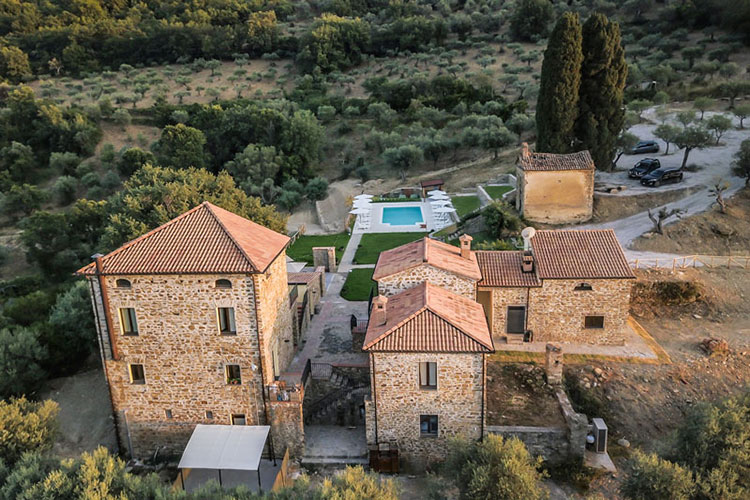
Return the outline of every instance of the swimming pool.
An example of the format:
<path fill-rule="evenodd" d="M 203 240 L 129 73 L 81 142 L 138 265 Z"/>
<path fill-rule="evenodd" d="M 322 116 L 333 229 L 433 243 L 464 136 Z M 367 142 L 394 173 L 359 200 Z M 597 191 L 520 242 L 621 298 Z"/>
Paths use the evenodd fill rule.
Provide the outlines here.
<path fill-rule="evenodd" d="M 397 226 L 401 226 L 412 225 L 424 222 L 421 208 L 417 206 L 410 206 L 406 207 L 383 207 L 382 223 Z"/>

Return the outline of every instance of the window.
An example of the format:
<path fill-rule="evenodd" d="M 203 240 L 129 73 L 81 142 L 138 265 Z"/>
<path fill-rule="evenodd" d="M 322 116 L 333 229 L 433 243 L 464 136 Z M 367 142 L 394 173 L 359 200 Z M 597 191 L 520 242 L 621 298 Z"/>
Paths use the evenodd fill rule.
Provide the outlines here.
<path fill-rule="evenodd" d="M 227 307 L 218 308 L 218 316 L 220 333 L 224 335 L 236 335 L 236 329 L 234 308 Z"/>
<path fill-rule="evenodd" d="M 211 411 L 206 411 L 205 414 L 206 419 L 213 419 L 214 417 L 213 412 Z"/>
<path fill-rule="evenodd" d="M 584 327 L 588 329 L 600 329 L 604 328 L 604 316 L 585 316 L 585 322 Z"/>
<path fill-rule="evenodd" d="M 245 416 L 244 414 L 232 414 L 231 417 L 231 424 L 234 425 L 246 425 L 246 421 Z"/>
<path fill-rule="evenodd" d="M 420 415 L 420 435 L 424 437 L 427 436 L 438 436 L 438 415 Z"/>
<path fill-rule="evenodd" d="M 120 308 L 119 310 L 122 332 L 125 335 L 139 335 L 135 309 L 133 308 Z"/>
<path fill-rule="evenodd" d="M 525 306 L 509 306 L 507 309 L 507 333 L 524 333 L 525 329 L 525 322 L 526 310 Z"/>
<path fill-rule="evenodd" d="M 420 389 L 428 389 L 432 390 L 437 389 L 437 366 L 436 362 L 419 362 L 419 381 Z"/>
<path fill-rule="evenodd" d="M 145 384 L 145 375 L 144 368 L 142 364 L 129 364 L 129 370 L 130 380 L 132 384 Z"/>
<path fill-rule="evenodd" d="M 225 371 L 226 383 L 232 385 L 237 385 L 241 384 L 241 377 L 240 366 L 235 364 L 230 365 L 225 365 Z"/>
<path fill-rule="evenodd" d="M 128 289 L 131 288 L 131 283 L 129 280 L 125 279 L 117 279 L 116 282 L 116 287 L 119 288 L 124 288 Z"/>
<path fill-rule="evenodd" d="M 168 419 L 172 419 L 173 417 L 172 411 L 171 409 L 167 409 L 166 411 L 165 409 L 165 417 Z"/>
<path fill-rule="evenodd" d="M 232 288 L 232 284 L 230 280 L 226 279 L 218 279 L 220 280 L 216 280 L 215 285 L 216 288 L 221 289 L 230 289 Z"/>
<path fill-rule="evenodd" d="M 581 283 L 574 288 L 575 291 L 590 291 L 592 290 L 592 286 L 588 283 L 583 282 L 585 283 Z"/>

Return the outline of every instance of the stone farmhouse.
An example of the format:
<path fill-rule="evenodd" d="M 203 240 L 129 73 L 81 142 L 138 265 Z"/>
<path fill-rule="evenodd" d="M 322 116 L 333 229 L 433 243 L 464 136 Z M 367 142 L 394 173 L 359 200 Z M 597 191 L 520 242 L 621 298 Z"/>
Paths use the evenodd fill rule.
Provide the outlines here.
<path fill-rule="evenodd" d="M 373 300 L 368 329 L 363 348 L 370 357 L 371 399 L 365 401 L 368 443 L 394 442 L 398 444 L 400 454 L 410 461 L 427 461 L 437 459 L 446 452 L 447 436 L 460 436 L 473 439 L 482 438 L 484 423 L 486 354 L 494 351 L 491 336 L 484 317 L 481 304 L 428 282 L 424 282 L 390 297 L 381 295 Z"/>
<path fill-rule="evenodd" d="M 485 412 L 485 356 L 504 344 L 530 342 L 605 345 L 623 343 L 628 315 L 631 283 L 634 277 L 613 230 L 549 230 L 536 232 L 523 251 L 471 251 L 471 236 L 461 236 L 460 248 L 427 238 L 381 253 L 373 275 L 378 284 L 379 295 L 373 299 L 371 313 L 363 348 L 370 356 L 371 398 L 366 403 L 367 436 L 370 446 L 387 444 L 396 448 L 408 461 L 438 459 L 451 435 L 477 439 L 483 436 Z"/>
<path fill-rule="evenodd" d="M 584 222 L 592 218 L 593 210 L 594 176 L 595 168 L 594 163 L 588 151 L 583 151 L 570 154 L 557 154 L 530 152 L 527 143 L 523 143 L 516 167 L 517 188 L 516 197 L 516 208 L 528 221 L 550 224 L 560 224 Z"/>
<path fill-rule="evenodd" d="M 289 238 L 209 203 L 204 203 L 108 254 L 95 256 L 94 262 L 77 271 L 89 281 L 105 373 L 109 386 L 119 440 L 136 457 L 151 455 L 155 452 L 181 453 L 197 423 L 264 425 L 269 422 L 266 388 L 276 380 L 293 357 L 293 319 L 298 310 L 290 310 L 285 251 Z M 298 279 L 314 287 L 314 277 L 303 276 Z"/>

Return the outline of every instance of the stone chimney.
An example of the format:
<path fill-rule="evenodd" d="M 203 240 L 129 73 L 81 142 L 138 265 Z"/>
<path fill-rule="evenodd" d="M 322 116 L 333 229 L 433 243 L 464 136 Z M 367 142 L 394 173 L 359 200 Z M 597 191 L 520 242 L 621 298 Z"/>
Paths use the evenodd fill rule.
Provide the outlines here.
<path fill-rule="evenodd" d="M 563 351 L 561 345 L 554 343 L 546 343 L 546 349 L 545 368 L 547 379 L 547 383 L 554 386 L 562 384 L 563 372 Z"/>
<path fill-rule="evenodd" d="M 522 256 L 522 263 L 521 267 L 523 273 L 530 273 L 534 271 L 534 260 L 533 253 L 529 250 L 524 250 Z"/>
<path fill-rule="evenodd" d="M 379 295 L 372 300 L 372 307 L 370 315 L 370 322 L 376 325 L 384 325 L 387 321 L 387 306 L 388 298 L 383 295 Z"/>
<path fill-rule="evenodd" d="M 459 237 L 460 245 L 460 254 L 462 258 L 467 259 L 471 259 L 471 242 L 473 239 L 469 234 L 465 234 Z"/>

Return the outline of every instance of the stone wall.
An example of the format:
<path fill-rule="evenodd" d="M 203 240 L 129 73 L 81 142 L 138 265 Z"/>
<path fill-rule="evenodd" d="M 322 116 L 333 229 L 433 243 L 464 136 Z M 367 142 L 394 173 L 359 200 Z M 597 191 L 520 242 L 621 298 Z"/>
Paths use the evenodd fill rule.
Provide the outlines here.
<path fill-rule="evenodd" d="M 299 390 L 283 400 L 273 391 L 274 385 L 269 392 L 268 408 L 272 442 L 276 456 L 281 457 L 288 448 L 291 457 L 300 457 L 304 454 L 305 442 L 303 411 L 304 390 Z"/>
<path fill-rule="evenodd" d="M 568 432 L 566 428 L 552 427 L 505 426 L 488 426 L 486 429 L 486 434 L 495 434 L 503 436 L 503 438 L 508 439 L 515 437 L 522 441 L 532 456 L 540 456 L 546 461 L 557 463 L 565 461 L 569 449 Z"/>
<path fill-rule="evenodd" d="M 160 275 L 156 276 L 123 276 L 133 284 L 129 289 L 115 287 L 115 277 L 105 277 L 109 294 L 115 342 L 120 353 L 120 360 L 105 359 L 115 410 L 120 416 L 118 424 L 127 423 L 133 456 L 140 457 L 149 456 L 164 445 L 166 453 L 181 452 L 195 423 L 231 423 L 231 414 L 245 414 L 248 424 L 263 424 L 262 385 L 258 368 L 260 362 L 254 302 L 255 293 L 252 277 L 240 275 Z M 217 307 L 234 307 L 237 335 L 221 335 L 218 328 Z M 123 336 L 118 309 L 130 306 L 135 309 L 139 330 L 138 336 Z M 230 386 L 226 382 L 225 369 L 226 364 L 239 364 L 243 384 Z M 130 383 L 129 367 L 131 363 L 144 365 L 146 384 L 139 385 Z M 230 279 L 232 289 L 215 288 L 215 280 Z M 167 419 L 166 410 L 171 410 L 173 418 Z M 100 337 L 106 342 L 106 332 L 100 332 Z M 213 418 L 207 418 L 206 411 L 213 412 Z"/>
<path fill-rule="evenodd" d="M 507 306 L 527 306 L 527 329 L 532 330 L 534 334 L 534 342 L 553 342 L 608 345 L 621 345 L 624 341 L 629 314 L 630 292 L 632 280 L 622 279 L 576 280 L 549 280 L 544 280 L 541 287 L 524 288 L 498 287 L 491 288 L 493 305 L 491 329 L 493 336 L 501 337 L 506 334 Z M 604 315 L 604 329 L 584 329 L 584 317 L 588 315 Z M 584 281 L 593 287 L 591 291 L 577 291 L 573 289 Z"/>
<path fill-rule="evenodd" d="M 422 265 L 382 278 L 378 282 L 378 290 L 381 295 L 391 296 L 400 292 L 418 285 L 426 281 L 433 284 L 475 301 L 476 281 L 423 263 Z"/>
<path fill-rule="evenodd" d="M 270 266 L 264 274 L 252 275 L 257 290 L 259 299 L 257 303 L 258 315 L 258 324 L 263 350 L 263 366 L 264 384 L 270 384 L 274 378 L 274 374 L 279 375 L 284 371 L 291 361 L 294 354 L 292 318 L 296 311 L 291 311 L 289 305 L 288 286 L 286 262 L 286 255 L 284 251 Z M 273 360 L 273 354 L 275 348 L 278 356 L 278 367 Z"/>
<path fill-rule="evenodd" d="M 283 252 L 271 265 L 266 275 L 194 275 L 108 276 L 104 278 L 108 292 L 112 322 L 112 335 L 120 359 L 113 359 L 97 279 L 90 279 L 98 326 L 99 340 L 122 445 L 127 444 L 134 457 L 146 457 L 160 449 L 162 453 L 181 453 L 195 424 L 230 424 L 232 414 L 244 414 L 248 425 L 265 424 L 262 372 L 267 383 L 273 380 L 271 346 L 278 340 L 279 360 L 283 370 L 293 355 L 291 314 L 288 307 L 285 256 Z M 218 307 L 234 307 L 237 335 L 220 335 L 217 312 Z M 139 335 L 124 335 L 119 316 L 119 308 L 135 308 Z M 225 366 L 229 364 L 240 365 L 241 385 L 226 384 Z M 131 384 L 129 364 L 143 364 L 146 384 Z M 215 288 L 217 279 L 230 279 L 233 288 Z M 116 288 L 117 278 L 129 279 L 131 288 Z M 260 355 L 259 330 L 264 352 L 263 360 Z M 259 297 L 256 316 L 255 296 Z"/>
<path fill-rule="evenodd" d="M 528 320 L 528 328 L 534 331 L 534 342 L 554 342 L 607 345 L 623 345 L 629 315 L 630 293 L 632 280 L 624 279 L 600 279 L 598 280 L 543 280 L 543 287 L 531 289 Z M 604 315 L 604 329 L 584 329 L 584 317 L 588 315 Z M 574 288 L 584 281 L 592 286 L 591 291 L 575 291 Z"/>
<path fill-rule="evenodd" d="M 326 272 L 337 272 L 337 264 L 335 252 L 335 247 L 313 247 L 312 250 L 314 264 L 314 267 L 323 267 Z"/>
<path fill-rule="evenodd" d="M 400 455 L 408 464 L 416 466 L 443 458 L 450 437 L 461 436 L 470 439 L 477 439 L 481 437 L 484 390 L 483 369 L 484 358 L 482 354 L 460 353 L 386 353 L 374 352 L 371 357 L 372 396 L 376 406 L 375 411 L 365 409 L 369 419 L 376 415 L 376 438 L 378 443 L 397 443 Z M 437 361 L 437 390 L 419 389 L 419 362 Z M 438 415 L 438 436 L 420 437 L 420 415 Z"/>
<path fill-rule="evenodd" d="M 517 197 L 517 208 L 528 221 L 557 224 L 580 222 L 588 220 L 592 217 L 593 205 L 594 170 L 544 171 L 525 171 L 517 167 L 518 186 Z"/>

